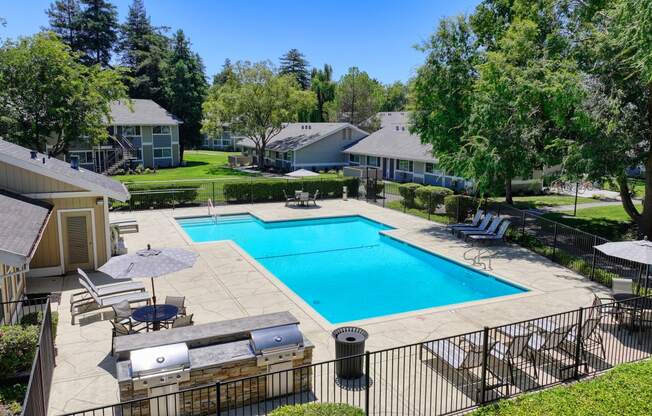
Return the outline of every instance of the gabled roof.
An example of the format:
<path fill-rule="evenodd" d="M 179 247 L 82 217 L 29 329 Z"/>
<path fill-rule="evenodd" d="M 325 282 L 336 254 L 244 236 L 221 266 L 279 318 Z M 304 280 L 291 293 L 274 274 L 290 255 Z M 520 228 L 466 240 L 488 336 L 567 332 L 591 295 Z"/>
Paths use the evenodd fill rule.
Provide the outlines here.
<path fill-rule="evenodd" d="M 428 144 L 422 144 L 419 136 L 410 133 L 407 127 L 402 125 L 392 125 L 380 129 L 346 149 L 345 148 L 344 153 L 366 155 L 419 161 L 431 163 L 436 163 L 436 159 L 432 154 L 432 145 Z"/>
<path fill-rule="evenodd" d="M 291 151 L 295 151 L 308 146 L 347 127 L 358 131 L 366 135 L 367 133 L 348 123 L 288 123 L 282 130 L 267 143 L 266 148 L 268 150 L 282 152 Z M 246 138 L 239 141 L 238 144 L 252 148 L 256 146 L 251 139 Z"/>
<path fill-rule="evenodd" d="M 380 121 L 380 128 L 397 125 L 403 125 L 407 126 L 408 122 L 409 112 L 407 111 L 395 111 L 393 112 L 379 112 L 362 123 L 362 126 L 370 126 L 374 124 L 374 120 L 377 119 Z"/>
<path fill-rule="evenodd" d="M 175 125 L 182 124 L 181 120 L 153 101 L 148 99 L 131 99 L 131 109 L 128 102 L 117 101 L 111 104 L 111 117 L 110 124 L 117 125 Z"/>
<path fill-rule="evenodd" d="M 70 185 L 124 202 L 130 198 L 129 193 L 123 184 L 106 176 L 87 170 L 81 168 L 77 169 L 73 169 L 70 164 L 61 160 L 54 158 L 49 158 L 45 155 L 41 153 L 37 153 L 37 158 L 31 159 L 30 150 L 10 142 L 0 139 L 0 163 L 6 163 L 65 183 Z M 45 163 L 42 162 L 45 157 Z"/>
<path fill-rule="evenodd" d="M 19 267 L 28 263 L 36 250 L 39 241 L 51 214 L 53 206 L 45 202 L 29 198 L 0 189 L 0 263 L 12 266 Z"/>

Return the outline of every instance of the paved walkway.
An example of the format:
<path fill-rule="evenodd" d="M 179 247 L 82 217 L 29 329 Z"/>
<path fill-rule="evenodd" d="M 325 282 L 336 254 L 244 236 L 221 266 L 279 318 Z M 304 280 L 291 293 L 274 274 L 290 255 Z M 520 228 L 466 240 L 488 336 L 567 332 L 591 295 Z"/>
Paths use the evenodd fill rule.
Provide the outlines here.
<path fill-rule="evenodd" d="M 159 278 L 156 283 L 157 296 L 162 299 L 167 295 L 184 295 L 189 309 L 198 324 L 278 311 L 290 311 L 300 320 L 302 333 L 315 344 L 315 362 L 334 358 L 334 348 L 330 333 L 335 328 L 232 241 L 193 244 L 175 221 L 175 217 L 206 215 L 206 208 L 184 208 L 186 209 L 112 213 L 115 218 L 135 218 L 140 224 L 140 233 L 125 236 L 125 242 L 131 252 L 149 244 L 164 247 L 183 247 L 197 252 L 200 256 L 193 268 Z M 509 245 L 495 248 L 492 274 L 530 289 L 529 293 L 430 309 L 355 322 L 371 334 L 366 348 L 372 351 L 448 336 L 482 328 L 536 317 L 590 305 L 595 291 L 605 291 L 601 287 L 586 280 L 579 275 L 525 249 Z M 79 324 L 70 325 L 69 295 L 79 289 L 76 275 L 62 277 L 31 279 L 27 287 L 33 292 L 61 292 L 61 303 L 55 306 L 61 316 L 56 343 L 58 354 L 50 402 L 51 415 L 118 402 L 118 391 L 114 373 L 115 363 L 111 355 L 111 326 L 106 320 L 111 318 L 111 313 L 93 313 L 79 320 Z M 454 238 L 440 225 L 415 217 L 360 201 L 320 200 L 320 207 L 308 209 L 287 208 L 281 203 L 221 206 L 215 209 L 220 213 L 235 213 L 250 212 L 264 220 L 276 220 L 345 215 L 362 215 L 395 227 L 390 233 L 395 237 L 462 263 L 469 246 Z M 92 278 L 102 283 L 101 275 L 91 274 Z"/>
<path fill-rule="evenodd" d="M 592 208 L 612 206 L 622 206 L 622 201 L 599 201 L 601 202 L 578 203 L 577 206 L 578 211 L 583 209 Z M 537 210 L 545 212 L 564 212 L 573 211 L 575 206 L 573 203 L 569 205 L 547 206 L 538 207 Z"/>

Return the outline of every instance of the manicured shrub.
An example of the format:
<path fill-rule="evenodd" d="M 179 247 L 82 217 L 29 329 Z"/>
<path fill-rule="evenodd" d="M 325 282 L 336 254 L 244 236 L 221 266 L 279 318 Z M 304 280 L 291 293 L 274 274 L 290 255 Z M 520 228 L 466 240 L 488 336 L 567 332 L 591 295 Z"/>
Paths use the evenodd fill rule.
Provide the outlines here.
<path fill-rule="evenodd" d="M 415 190 L 417 204 L 431 214 L 435 212 L 438 206 L 442 205 L 446 196 L 453 195 L 453 191 L 447 188 L 434 186 L 423 186 Z"/>
<path fill-rule="evenodd" d="M 457 222 L 462 222 L 473 212 L 476 207 L 476 203 L 474 199 L 468 196 L 462 195 L 449 195 L 444 198 L 444 202 L 446 214 Z"/>
<path fill-rule="evenodd" d="M 38 343 L 39 331 L 39 327 L 35 325 L 28 325 L 24 326 L 18 325 L 8 326 L 4 325 L 0 327 L 0 380 L 4 376 L 11 377 L 21 372 L 30 370 Z"/>
<path fill-rule="evenodd" d="M 16 416 L 21 414 L 22 408 L 22 403 L 25 397 L 27 388 L 27 384 L 16 384 L 8 386 L 0 386 L 0 416 Z"/>
<path fill-rule="evenodd" d="M 40 326 L 43 320 L 43 312 L 39 311 L 37 312 L 33 312 L 25 315 L 21 318 L 20 322 L 21 326 L 34 325 Z M 56 338 L 59 314 L 54 310 L 51 314 L 51 319 L 52 339 Z"/>
<path fill-rule="evenodd" d="M 139 209 L 164 206 L 190 204 L 197 200 L 199 184 L 159 183 L 140 183 L 138 184 L 131 184 L 127 187 L 132 195 L 129 203 L 132 209 Z M 142 191 L 150 191 L 143 194 Z"/>
<path fill-rule="evenodd" d="M 285 406 L 276 409 L 270 413 L 270 416 L 363 416 L 364 412 L 359 408 L 345 404 L 315 403 L 308 404 Z"/>
<path fill-rule="evenodd" d="M 412 208 L 416 206 L 416 190 L 422 187 L 422 185 L 415 183 L 407 183 L 399 185 L 399 193 L 403 199 L 403 203 L 407 208 Z"/>
<path fill-rule="evenodd" d="M 347 185 L 349 197 L 356 197 L 359 183 L 357 178 L 334 178 L 332 179 L 300 180 L 265 180 L 243 181 L 229 183 L 225 183 L 223 189 L 225 201 L 232 203 L 263 202 L 285 201 L 284 191 L 289 196 L 294 195 L 295 190 L 302 190 L 314 194 L 318 189 L 320 198 L 337 198 L 342 196 L 342 188 Z"/>

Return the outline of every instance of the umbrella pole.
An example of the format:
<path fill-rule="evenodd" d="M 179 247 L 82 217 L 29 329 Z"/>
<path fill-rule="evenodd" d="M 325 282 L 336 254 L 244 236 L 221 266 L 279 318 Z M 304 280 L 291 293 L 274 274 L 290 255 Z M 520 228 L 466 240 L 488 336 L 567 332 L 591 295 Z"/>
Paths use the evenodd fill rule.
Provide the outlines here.
<path fill-rule="evenodd" d="M 154 282 L 154 278 L 153 277 L 149 278 L 151 279 L 152 295 L 153 305 L 156 306 L 156 298 Z"/>

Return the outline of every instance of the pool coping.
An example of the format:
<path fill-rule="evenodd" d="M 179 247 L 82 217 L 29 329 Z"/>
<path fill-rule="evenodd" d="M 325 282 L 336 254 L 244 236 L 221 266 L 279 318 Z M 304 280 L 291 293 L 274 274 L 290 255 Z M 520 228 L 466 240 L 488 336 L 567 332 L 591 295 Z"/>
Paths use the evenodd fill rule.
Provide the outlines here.
<path fill-rule="evenodd" d="M 445 311 L 453 311 L 481 305 L 506 301 L 540 295 L 544 292 L 522 283 L 516 283 L 508 278 L 482 270 L 478 270 L 468 265 L 418 244 L 401 237 L 387 234 L 401 231 L 401 228 L 397 227 L 372 219 L 360 214 L 322 216 L 307 218 L 294 218 L 268 221 L 249 211 L 242 211 L 219 216 L 249 215 L 263 222 L 278 222 L 325 219 L 357 216 L 369 221 L 386 226 L 393 229 L 379 231 L 379 233 L 424 252 L 454 263 L 465 268 L 504 282 L 509 285 L 526 290 L 525 292 L 443 305 L 374 317 L 336 323 L 332 323 L 325 318 L 314 308 L 253 257 L 233 240 L 221 240 L 201 242 L 194 242 L 181 226 L 177 220 L 211 217 L 207 215 L 169 216 L 170 220 L 185 241 L 190 245 L 227 244 L 263 275 L 301 310 L 308 315 L 324 330 L 331 331 L 341 326 L 360 325 L 369 325 L 393 321 L 416 316 Z"/>

